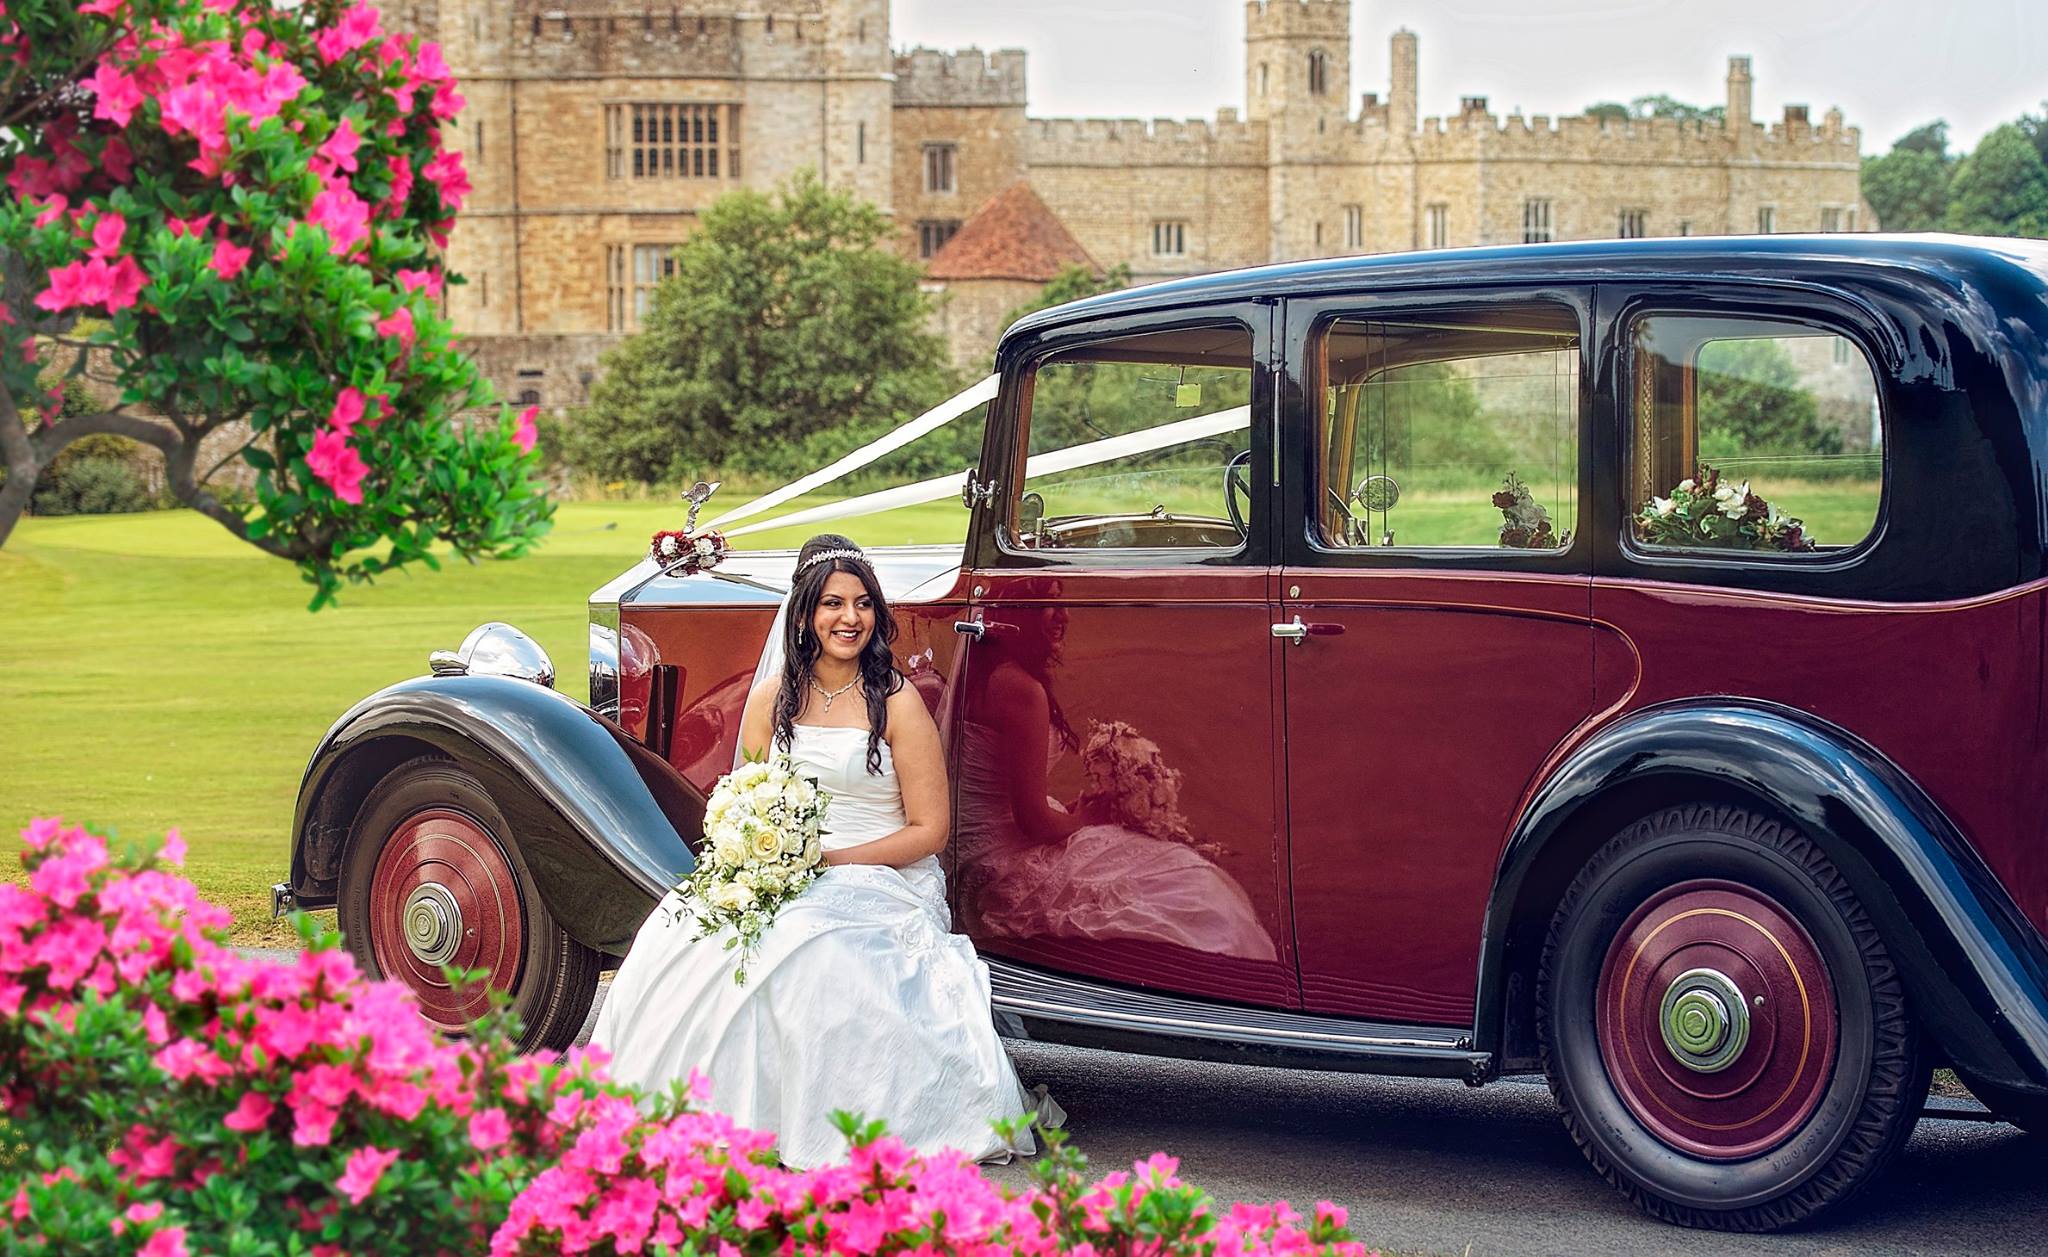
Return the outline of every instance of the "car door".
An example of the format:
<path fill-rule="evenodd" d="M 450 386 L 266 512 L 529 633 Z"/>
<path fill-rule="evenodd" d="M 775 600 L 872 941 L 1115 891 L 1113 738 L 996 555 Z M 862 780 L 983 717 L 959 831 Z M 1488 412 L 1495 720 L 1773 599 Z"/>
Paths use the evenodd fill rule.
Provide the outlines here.
<path fill-rule="evenodd" d="M 1275 647 L 1270 631 L 1271 306 L 1245 303 L 1061 327 L 1005 350 L 1003 392 L 970 497 L 979 496 L 970 543 L 971 619 L 950 742 L 956 795 L 953 882 L 958 923 L 989 956 L 1133 987 L 1280 1007 L 1298 1002 L 1276 792 Z"/>
<path fill-rule="evenodd" d="M 1279 619 L 1291 642 L 1282 649 L 1293 901 L 1305 1009 L 1412 1024 L 1470 1024 L 1484 906 L 1506 834 L 1541 768 L 1593 711 L 1593 650 L 1582 485 L 1588 484 L 1586 336 L 1591 325 L 1590 291 L 1564 289 L 1290 301 L 1287 317 L 1289 380 L 1303 404 L 1284 458 L 1293 475 L 1282 508 Z"/>

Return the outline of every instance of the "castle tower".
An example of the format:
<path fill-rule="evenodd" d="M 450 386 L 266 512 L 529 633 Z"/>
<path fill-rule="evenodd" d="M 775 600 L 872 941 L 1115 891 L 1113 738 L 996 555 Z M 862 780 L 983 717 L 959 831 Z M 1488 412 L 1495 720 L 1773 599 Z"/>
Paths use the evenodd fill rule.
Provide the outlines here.
<path fill-rule="evenodd" d="M 1248 0 L 1246 12 L 1247 119 L 1257 121 L 1286 117 L 1304 121 L 1313 129 L 1316 117 L 1346 117 L 1350 95 L 1350 0 Z"/>
<path fill-rule="evenodd" d="M 1419 117 L 1419 40 L 1413 32 L 1401 28 L 1390 39 L 1391 71 L 1389 106 L 1389 126 L 1397 135 L 1415 132 Z"/>
<path fill-rule="evenodd" d="M 893 93 L 894 61 L 890 46 L 889 0 L 826 0 L 823 13 L 825 24 L 825 138 L 822 175 L 829 185 L 849 189 L 887 211 L 893 210 Z"/>

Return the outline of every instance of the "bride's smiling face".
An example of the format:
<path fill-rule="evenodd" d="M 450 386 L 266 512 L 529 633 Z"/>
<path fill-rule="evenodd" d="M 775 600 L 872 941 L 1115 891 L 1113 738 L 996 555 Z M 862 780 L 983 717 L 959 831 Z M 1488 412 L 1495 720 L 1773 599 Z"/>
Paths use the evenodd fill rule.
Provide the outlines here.
<path fill-rule="evenodd" d="M 813 617 L 812 629 L 820 643 L 823 656 L 849 663 L 855 662 L 873 634 L 875 625 L 875 611 L 872 600 L 859 578 L 847 572 L 833 572 L 827 579 Z"/>

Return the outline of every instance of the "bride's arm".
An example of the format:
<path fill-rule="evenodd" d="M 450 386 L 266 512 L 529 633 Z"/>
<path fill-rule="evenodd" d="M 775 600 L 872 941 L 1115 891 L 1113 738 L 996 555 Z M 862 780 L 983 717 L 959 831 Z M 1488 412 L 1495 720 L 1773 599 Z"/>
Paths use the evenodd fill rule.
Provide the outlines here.
<path fill-rule="evenodd" d="M 763 681 L 750 692 L 745 704 L 740 732 L 740 746 L 745 757 L 756 759 L 766 757 L 772 739 L 773 703 L 779 688 L 779 679 L 772 677 Z"/>
<path fill-rule="evenodd" d="M 905 683 L 888 699 L 886 735 L 903 800 L 906 823 L 901 829 L 873 841 L 825 853 L 824 859 L 827 864 L 872 864 L 902 867 L 944 849 L 950 828 L 950 808 L 943 751 L 935 723 L 914 688 Z"/>

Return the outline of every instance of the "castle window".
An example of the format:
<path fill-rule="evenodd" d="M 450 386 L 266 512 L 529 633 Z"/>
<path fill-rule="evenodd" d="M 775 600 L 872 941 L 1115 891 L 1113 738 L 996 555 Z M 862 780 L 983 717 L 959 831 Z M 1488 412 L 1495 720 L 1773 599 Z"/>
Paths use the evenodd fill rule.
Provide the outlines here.
<path fill-rule="evenodd" d="M 1313 225 L 1313 249 L 1320 253 L 1323 246 L 1323 226 L 1319 219 Z"/>
<path fill-rule="evenodd" d="M 1269 64 L 1261 62 L 1258 68 L 1259 76 L 1258 80 L 1259 84 L 1258 90 L 1261 97 L 1267 96 L 1269 87 Z"/>
<path fill-rule="evenodd" d="M 737 104 L 650 104 L 632 103 L 606 106 L 606 170 L 608 179 L 684 178 L 689 179 L 737 179 L 739 171 Z"/>
<path fill-rule="evenodd" d="M 857 164 L 864 164 L 866 155 L 866 136 L 865 121 L 857 123 L 856 150 L 856 156 Z"/>
<path fill-rule="evenodd" d="M 1771 206 L 1763 206 L 1758 208 L 1757 219 L 1757 230 L 1759 234 L 1772 234 L 1775 230 L 1775 208 Z"/>
<path fill-rule="evenodd" d="M 676 274 L 677 263 L 675 254 L 680 244 L 633 245 L 632 304 L 632 322 L 635 327 L 642 325 L 650 311 L 655 290 L 660 282 Z"/>
<path fill-rule="evenodd" d="M 1344 206 L 1345 226 L 1345 242 L 1348 249 L 1360 249 L 1363 245 L 1363 209 L 1361 205 L 1353 204 Z"/>
<path fill-rule="evenodd" d="M 626 306 L 628 293 L 626 278 L 626 251 L 624 246 L 612 245 L 606 248 L 607 314 L 607 329 L 612 332 L 623 332 L 627 330 Z"/>
<path fill-rule="evenodd" d="M 926 259 L 933 257 L 959 230 L 962 222 L 957 219 L 929 220 L 918 221 L 920 257 Z"/>
<path fill-rule="evenodd" d="M 530 388 L 520 390 L 515 404 L 519 406 L 537 406 L 542 402 L 541 390 Z"/>
<path fill-rule="evenodd" d="M 1851 206 L 1846 209 L 1844 220 L 1844 229 L 1848 231 L 1853 232 L 1857 230 L 1857 207 Z"/>
<path fill-rule="evenodd" d="M 1528 243 L 1547 242 L 1553 240 L 1552 200 L 1545 198 L 1529 198 L 1524 203 L 1523 242 Z"/>
<path fill-rule="evenodd" d="M 474 157 L 475 163 L 480 166 L 485 163 L 485 125 L 483 121 L 479 120 L 476 125 Z"/>
<path fill-rule="evenodd" d="M 1829 206 L 1821 208 L 1820 215 L 1820 230 L 1824 232 L 1839 232 L 1841 228 L 1842 210 L 1838 207 Z"/>
<path fill-rule="evenodd" d="M 1448 243 L 1448 203 L 1434 203 L 1426 206 L 1426 219 L 1428 248 L 1445 248 Z"/>
<path fill-rule="evenodd" d="M 1186 222 L 1177 220 L 1159 220 L 1152 223 L 1152 252 L 1154 256 L 1167 257 L 1180 257 L 1186 254 Z"/>
<path fill-rule="evenodd" d="M 1325 52 L 1319 49 L 1311 51 L 1308 55 L 1308 89 L 1311 95 L 1324 95 L 1328 87 L 1328 60 Z"/>
<path fill-rule="evenodd" d="M 1647 235 L 1646 225 L 1647 215 L 1646 210 L 1636 209 L 1625 209 L 1620 211 L 1617 234 L 1621 238 L 1640 238 Z"/>
<path fill-rule="evenodd" d="M 1691 220 L 1679 220 L 1677 234 L 1682 237 L 1688 237 L 1692 235 L 1692 224 Z"/>
<path fill-rule="evenodd" d="M 952 143 L 924 145 L 923 152 L 924 188 L 927 193 L 951 194 L 957 191 L 955 172 L 957 147 Z"/>

